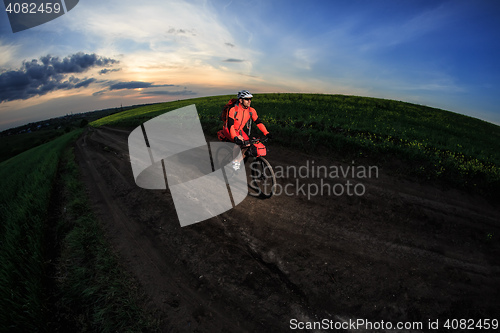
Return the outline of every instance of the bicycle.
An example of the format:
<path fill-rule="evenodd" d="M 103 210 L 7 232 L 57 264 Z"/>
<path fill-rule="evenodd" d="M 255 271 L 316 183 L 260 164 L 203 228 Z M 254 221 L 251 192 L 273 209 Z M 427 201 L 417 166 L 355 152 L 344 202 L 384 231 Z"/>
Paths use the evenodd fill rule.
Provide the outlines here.
<path fill-rule="evenodd" d="M 276 188 L 276 177 L 271 165 L 264 156 L 254 156 L 251 152 L 250 147 L 255 144 L 267 142 L 269 139 L 265 138 L 253 138 L 249 140 L 245 140 L 240 148 L 245 149 L 243 160 L 243 165 L 244 165 L 247 177 L 247 183 L 249 190 L 249 195 L 266 199 L 271 197 L 274 195 Z M 240 147 L 236 146 L 234 151 L 225 146 L 217 150 L 216 161 L 222 161 L 223 165 L 231 164 L 237 154 Z M 225 172 L 227 177 L 231 177 L 241 170 L 235 170 L 227 168 Z"/>

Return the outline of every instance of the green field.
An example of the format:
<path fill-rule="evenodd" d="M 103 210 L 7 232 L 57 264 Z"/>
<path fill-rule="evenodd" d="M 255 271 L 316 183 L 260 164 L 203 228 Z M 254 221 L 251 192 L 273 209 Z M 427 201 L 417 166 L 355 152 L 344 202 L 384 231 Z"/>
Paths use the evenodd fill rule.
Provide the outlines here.
<path fill-rule="evenodd" d="M 368 158 L 381 165 L 395 159 L 402 162 L 395 172 L 416 177 L 421 181 L 434 181 L 494 198 L 500 196 L 500 127 L 478 119 L 439 109 L 392 100 L 339 95 L 301 94 L 257 94 L 251 103 L 267 127 L 274 134 L 276 143 L 312 153 L 329 155 L 346 160 Z M 151 105 L 134 109 L 97 120 L 91 126 L 111 125 L 131 128 L 165 112 L 195 103 L 206 134 L 215 135 L 220 126 L 219 114 L 222 107 L 232 96 L 217 96 Z"/>
<path fill-rule="evenodd" d="M 85 192 L 79 178 L 78 169 L 70 146 L 83 131 L 77 130 L 59 137 L 49 142 L 30 149 L 0 164 L 0 176 L 2 180 L 2 190 L 0 194 L 0 213 L 2 220 L 0 227 L 0 332 L 49 332 L 61 328 L 72 328 L 76 331 L 99 331 L 103 332 L 128 331 L 140 331 L 149 325 L 134 301 L 128 281 L 124 276 L 104 239 L 104 234 L 88 205 Z M 27 143 L 27 149 L 32 145 Z"/>
<path fill-rule="evenodd" d="M 2 180 L 2 190 L 0 194 L 0 210 L 2 218 L 0 229 L 0 298 L 1 306 L 0 321 L 3 327 L 10 327 L 14 325 L 29 325 L 24 327 L 30 331 L 36 329 L 36 323 L 42 322 L 43 314 L 43 290 L 45 235 L 50 199 L 60 157 L 63 151 L 68 144 L 76 139 L 78 133 L 73 132 L 33 149 L 28 150 L 0 164 L 0 176 Z"/>
<path fill-rule="evenodd" d="M 36 132 L 28 133 L 24 133 L 15 135 L 7 136 L 2 137 L 0 143 L 0 162 L 4 161 L 8 159 L 21 153 L 26 150 L 40 145 L 48 142 L 65 133 L 63 130 L 42 130 Z"/>
<path fill-rule="evenodd" d="M 89 207 L 83 188 L 78 179 L 78 169 L 69 147 L 83 131 L 79 130 L 62 135 L 48 132 L 35 134 L 40 141 L 32 148 L 34 141 L 25 136 L 11 136 L 2 149 L 6 152 L 11 145 L 16 152 L 25 151 L 0 163 L 2 190 L 0 194 L 0 211 L 2 218 L 0 237 L 0 327 L 3 331 L 39 331 L 58 327 L 53 323 L 55 311 L 59 320 L 65 320 L 77 330 L 104 331 L 122 331 L 126 327 L 137 332 L 150 325 L 135 304 L 135 297 L 104 240 L 102 232 Z M 399 165 L 393 172 L 412 177 L 424 182 L 438 182 L 443 185 L 461 189 L 493 199 L 500 195 L 500 127 L 477 119 L 442 110 L 397 101 L 337 95 L 289 94 L 260 94 L 255 96 L 252 105 L 275 138 L 273 143 L 316 154 L 326 155 L 345 161 L 366 159 L 380 165 Z M 232 96 L 215 96 L 137 107 L 96 120 L 91 126 L 117 126 L 131 129 L 163 113 L 195 103 L 206 135 L 214 136 L 221 127 L 219 115 L 223 106 Z M 49 270 L 54 269 L 54 263 L 48 262 L 50 249 L 57 250 L 57 275 L 47 278 Z M 65 208 L 63 216 L 53 210 Z"/>

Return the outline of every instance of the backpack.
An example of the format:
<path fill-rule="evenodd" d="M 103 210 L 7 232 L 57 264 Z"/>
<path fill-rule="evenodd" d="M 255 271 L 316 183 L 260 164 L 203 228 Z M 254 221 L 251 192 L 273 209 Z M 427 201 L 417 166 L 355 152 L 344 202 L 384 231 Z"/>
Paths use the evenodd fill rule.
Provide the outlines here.
<path fill-rule="evenodd" d="M 229 110 L 237 104 L 238 100 L 237 98 L 233 98 L 229 100 L 224 107 L 221 113 L 220 118 L 226 127 Z"/>
<path fill-rule="evenodd" d="M 228 114 L 231 108 L 235 106 L 237 104 L 238 100 L 237 98 L 231 98 L 226 104 L 223 108 L 220 115 L 220 119 L 221 119 L 223 123 L 223 127 L 226 128 L 227 124 Z M 224 131 L 225 130 L 220 130 L 217 132 L 217 136 L 220 141 L 227 142 L 232 142 L 225 136 Z"/>

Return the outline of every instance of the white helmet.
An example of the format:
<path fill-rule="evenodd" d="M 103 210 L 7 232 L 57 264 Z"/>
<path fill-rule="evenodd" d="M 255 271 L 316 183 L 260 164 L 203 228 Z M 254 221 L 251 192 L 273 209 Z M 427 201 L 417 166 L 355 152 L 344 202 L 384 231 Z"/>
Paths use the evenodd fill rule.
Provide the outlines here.
<path fill-rule="evenodd" d="M 241 99 L 247 98 L 251 98 L 254 96 L 247 90 L 243 90 L 239 92 L 238 93 L 238 99 L 243 98 Z"/>

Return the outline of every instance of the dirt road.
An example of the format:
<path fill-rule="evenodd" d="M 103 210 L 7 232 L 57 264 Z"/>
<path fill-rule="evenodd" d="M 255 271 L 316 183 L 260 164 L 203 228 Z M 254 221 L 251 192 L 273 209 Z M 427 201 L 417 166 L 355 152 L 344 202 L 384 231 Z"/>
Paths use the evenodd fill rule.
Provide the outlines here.
<path fill-rule="evenodd" d="M 135 185 L 129 161 L 126 130 L 105 128 L 90 131 L 77 142 L 76 155 L 96 213 L 124 266 L 138 282 L 148 298 L 147 308 L 161 319 L 162 332 L 237 332 L 286 332 L 299 323 L 328 320 L 334 328 L 344 321 L 365 319 L 374 323 L 421 322 L 422 326 L 406 331 L 427 331 L 429 321 L 458 318 L 473 319 L 500 318 L 500 209 L 480 198 L 453 190 L 446 190 L 391 176 L 389 170 L 378 168 L 378 177 L 352 179 L 325 177 L 307 179 L 284 173 L 278 176 L 278 184 L 288 191 L 265 201 L 251 196 L 230 211 L 206 221 L 181 228 L 169 190 L 144 190 Z M 297 169 L 314 161 L 315 166 L 341 166 L 340 162 L 296 153 L 278 146 L 271 146 L 268 159 L 276 169 L 293 166 Z M 308 195 L 309 184 L 337 186 L 337 194 L 347 181 L 358 185 L 358 195 Z M 344 326 L 349 331 L 362 332 L 351 327 Z M 363 162 L 358 160 L 354 165 L 361 166 Z"/>

